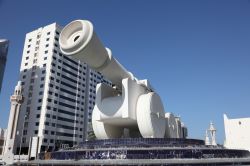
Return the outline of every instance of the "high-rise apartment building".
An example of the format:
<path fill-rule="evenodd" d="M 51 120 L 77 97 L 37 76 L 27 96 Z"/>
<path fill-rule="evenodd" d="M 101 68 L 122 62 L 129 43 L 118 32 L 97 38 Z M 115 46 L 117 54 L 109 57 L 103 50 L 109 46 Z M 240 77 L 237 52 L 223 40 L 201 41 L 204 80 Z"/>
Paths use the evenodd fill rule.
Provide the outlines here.
<path fill-rule="evenodd" d="M 71 146 L 79 143 L 86 139 L 89 122 L 91 122 L 91 116 L 92 110 L 95 104 L 95 88 L 97 83 L 102 82 L 108 82 L 98 73 L 89 68 L 86 64 L 63 55 L 60 50 L 58 42 L 60 32 L 62 28 L 55 23 L 49 25 L 26 34 L 26 36 L 20 70 L 20 78 L 23 88 L 23 95 L 25 99 L 22 105 L 18 121 L 17 136 L 15 141 L 16 149 L 15 153 L 27 153 L 30 149 L 31 156 L 37 152 L 54 149 L 64 144 Z M 28 148 L 30 143 L 31 149 Z"/>
<path fill-rule="evenodd" d="M 2 82 L 4 74 L 5 67 L 7 58 L 8 47 L 9 43 L 8 40 L 4 39 L 0 39 L 0 91 L 1 93 Z"/>

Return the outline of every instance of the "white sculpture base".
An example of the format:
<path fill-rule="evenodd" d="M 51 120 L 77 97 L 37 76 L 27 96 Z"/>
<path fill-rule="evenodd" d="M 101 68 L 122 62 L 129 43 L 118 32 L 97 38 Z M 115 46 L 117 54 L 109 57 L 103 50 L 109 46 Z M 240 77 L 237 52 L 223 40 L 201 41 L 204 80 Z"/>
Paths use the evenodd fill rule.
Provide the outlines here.
<path fill-rule="evenodd" d="M 92 123 L 94 132 L 97 138 L 103 139 L 114 138 L 118 138 L 122 137 L 124 129 L 128 129 L 130 135 L 137 135 L 136 130 L 143 138 L 163 138 L 165 133 L 165 114 L 163 106 L 159 96 L 154 92 L 149 92 L 144 86 L 131 79 L 127 78 L 122 80 L 122 92 L 119 92 L 115 89 L 104 84 L 98 84 L 96 90 L 96 104 L 93 111 L 92 118 Z"/>

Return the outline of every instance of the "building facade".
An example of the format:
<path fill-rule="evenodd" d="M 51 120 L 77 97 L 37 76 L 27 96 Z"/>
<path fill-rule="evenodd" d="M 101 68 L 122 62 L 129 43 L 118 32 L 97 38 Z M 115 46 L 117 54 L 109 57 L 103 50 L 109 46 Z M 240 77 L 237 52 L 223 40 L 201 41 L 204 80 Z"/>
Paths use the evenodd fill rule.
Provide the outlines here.
<path fill-rule="evenodd" d="M 250 129 L 250 118 L 246 118 L 230 119 L 224 113 L 224 120 L 225 136 L 225 140 L 224 145 L 226 148 L 233 149 L 242 149 L 250 151 Z"/>
<path fill-rule="evenodd" d="M 7 59 L 8 46 L 9 44 L 8 40 L 4 39 L 0 39 L 0 93 L 1 91 L 2 84 L 4 73 L 5 67 Z"/>
<path fill-rule="evenodd" d="M 17 136 L 15 141 L 16 147 L 15 153 L 31 153 L 31 157 L 39 152 L 56 149 L 63 145 L 71 146 L 77 144 L 78 144 L 87 138 L 88 127 L 91 121 L 92 110 L 95 104 L 95 88 L 97 83 L 104 82 L 111 84 L 107 81 L 98 73 L 89 68 L 86 64 L 63 55 L 60 50 L 58 42 L 59 35 L 62 28 L 55 23 L 38 29 L 26 34 L 20 70 L 20 78 L 23 88 L 23 95 L 25 99 L 21 109 L 18 121 Z M 31 145 L 31 149 L 29 149 L 29 145 Z"/>
<path fill-rule="evenodd" d="M 6 137 L 6 129 L 4 129 L 0 128 L 0 155 L 2 155 L 4 150 L 4 146 Z"/>

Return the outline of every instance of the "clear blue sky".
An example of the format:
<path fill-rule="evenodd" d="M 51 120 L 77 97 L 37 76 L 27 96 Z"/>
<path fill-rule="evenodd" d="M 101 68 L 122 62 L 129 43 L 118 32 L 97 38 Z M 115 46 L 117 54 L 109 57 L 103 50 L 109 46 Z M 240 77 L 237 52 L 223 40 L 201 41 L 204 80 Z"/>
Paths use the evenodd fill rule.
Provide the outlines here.
<path fill-rule="evenodd" d="M 149 79 L 162 98 L 166 111 L 180 115 L 188 127 L 190 137 L 203 139 L 210 120 L 214 121 L 218 131 L 218 139 L 221 144 L 224 138 L 223 113 L 227 113 L 229 117 L 250 117 L 250 1 L 244 0 L 182 0 L 174 0 L 170 1 L 162 0 L 141 1 L 137 0 L 98 0 L 78 0 L 73 1 L 59 0 L 45 0 L 41 1 L 27 0 L 0 0 L 0 38 L 6 38 L 10 40 L 10 45 L 8 58 L 0 100 L 0 127 L 6 127 L 10 105 L 9 98 L 18 80 L 23 46 L 26 33 L 45 25 L 56 22 L 63 26 L 75 19 L 89 19 L 94 23 L 96 30 L 104 44 L 112 50 L 115 57 L 129 70 L 133 72 L 136 77 Z"/>

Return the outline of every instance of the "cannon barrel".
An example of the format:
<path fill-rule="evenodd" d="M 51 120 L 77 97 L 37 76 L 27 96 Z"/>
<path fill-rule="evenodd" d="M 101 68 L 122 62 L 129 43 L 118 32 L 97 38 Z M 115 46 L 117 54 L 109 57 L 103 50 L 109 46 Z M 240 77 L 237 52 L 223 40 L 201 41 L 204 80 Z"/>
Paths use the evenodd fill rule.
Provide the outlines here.
<path fill-rule="evenodd" d="M 120 89 L 121 87 L 122 79 L 127 78 L 134 79 L 133 75 L 129 72 L 112 56 L 112 51 L 107 48 L 105 48 L 94 31 L 92 23 L 86 20 L 75 20 L 70 23 L 64 27 L 60 35 L 59 40 L 60 48 L 63 54 L 70 56 L 87 64 L 92 68 L 97 71 L 101 73 Z"/>

